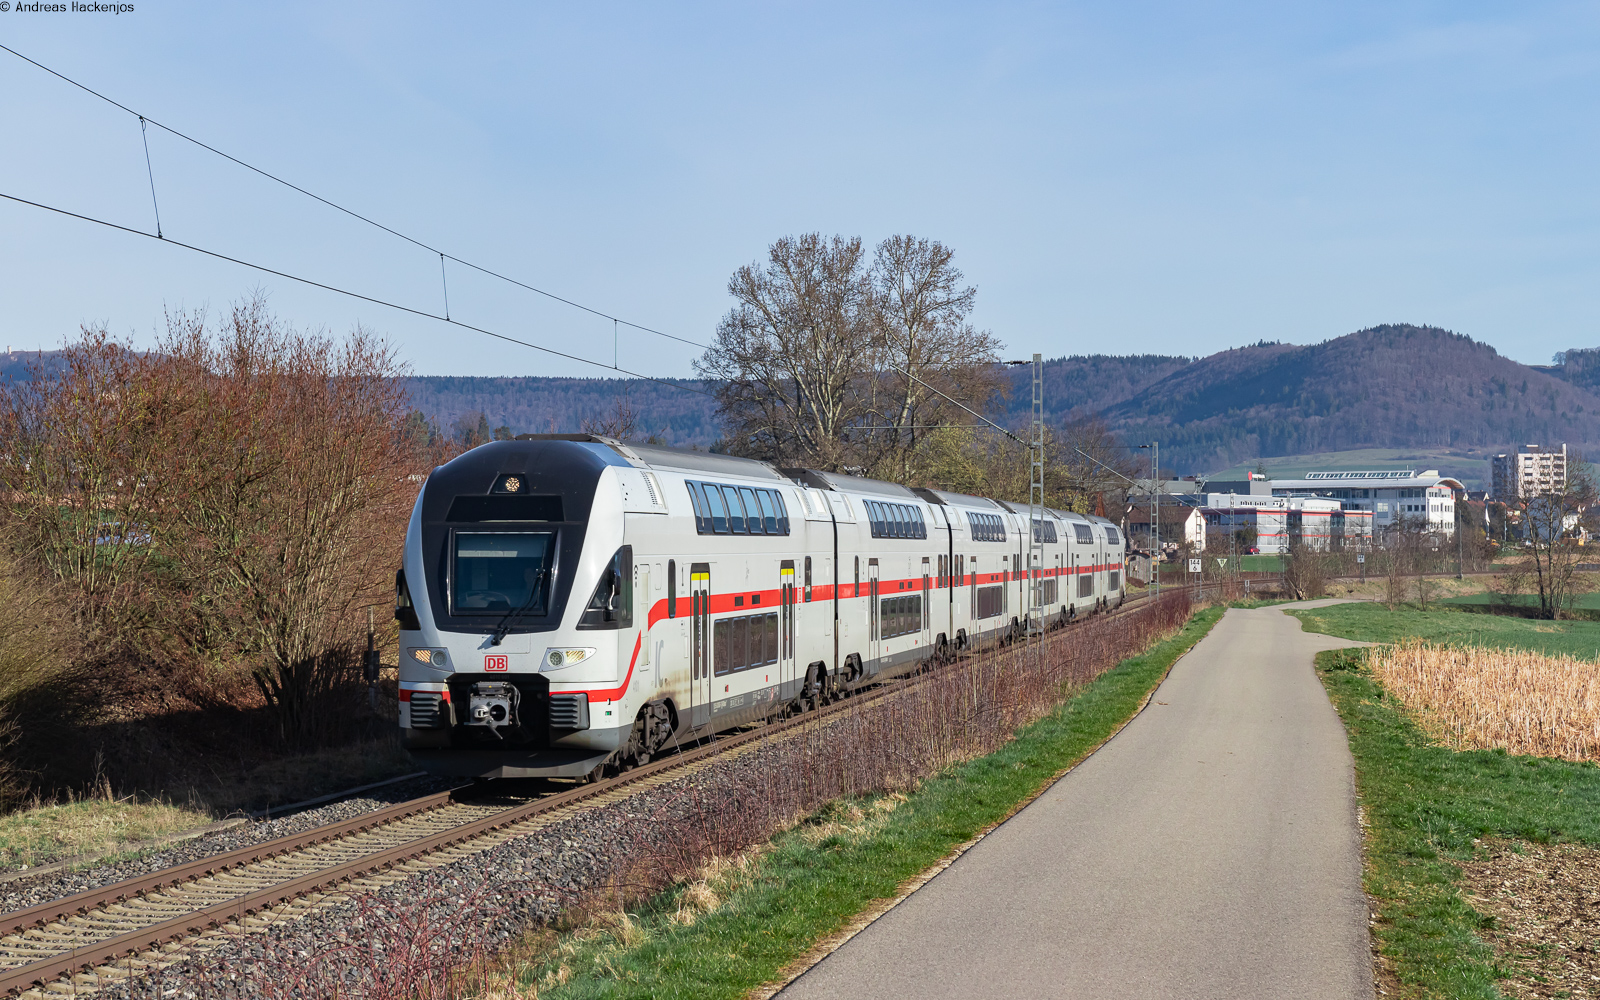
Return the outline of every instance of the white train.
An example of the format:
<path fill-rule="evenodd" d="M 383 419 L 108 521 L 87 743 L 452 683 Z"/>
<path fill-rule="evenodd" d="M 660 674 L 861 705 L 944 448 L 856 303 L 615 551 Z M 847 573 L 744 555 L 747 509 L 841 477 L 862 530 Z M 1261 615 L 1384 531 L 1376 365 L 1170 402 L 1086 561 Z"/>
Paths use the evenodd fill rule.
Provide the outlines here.
<path fill-rule="evenodd" d="M 415 504 L 396 583 L 396 617 L 400 623 L 400 721 L 404 744 L 422 767 L 438 774 L 481 777 L 583 776 L 640 763 L 676 741 L 810 706 L 959 648 L 1006 640 L 1026 625 L 1031 547 L 1028 509 L 986 499 L 704 453 L 634 445 L 589 435 L 532 435 L 475 448 L 431 472 Z M 1065 620 L 1123 600 L 1124 541 L 1114 523 L 1050 510 L 1037 525 L 1046 556 L 1035 577 L 1049 618 Z"/>

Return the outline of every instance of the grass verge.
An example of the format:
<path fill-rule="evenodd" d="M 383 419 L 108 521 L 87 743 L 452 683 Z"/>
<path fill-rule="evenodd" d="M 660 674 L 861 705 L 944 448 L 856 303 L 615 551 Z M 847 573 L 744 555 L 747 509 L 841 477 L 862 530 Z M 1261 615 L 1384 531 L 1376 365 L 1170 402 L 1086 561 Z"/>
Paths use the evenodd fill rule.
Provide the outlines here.
<path fill-rule="evenodd" d="M 1592 764 L 1510 755 L 1501 750 L 1455 751 L 1432 744 L 1395 698 L 1387 694 L 1368 671 L 1362 653 L 1342 649 L 1318 654 L 1317 670 L 1347 728 L 1366 819 L 1366 888 L 1377 904 L 1380 919 L 1374 929 L 1382 959 L 1411 996 L 1498 999 L 1495 981 L 1508 975 L 1478 933 L 1490 923 L 1461 898 L 1461 870 L 1453 863 L 1471 858 L 1482 838 L 1506 838 L 1543 843 L 1566 841 L 1600 844 L 1600 768 Z M 1372 616 L 1357 629 L 1344 619 L 1313 630 L 1384 641 L 1402 627 L 1432 631 L 1462 616 L 1449 612 L 1399 612 L 1362 608 Z M 1548 634 L 1510 631 L 1499 636 L 1513 646 Z M 1335 607 L 1298 613 L 1303 619 L 1341 609 Z M 1442 634 L 1465 639 L 1456 629 Z"/>
<path fill-rule="evenodd" d="M 8 870 L 36 866 L 78 856 L 116 851 L 129 843 L 144 841 L 205 826 L 213 821 L 209 813 L 162 802 L 139 802 L 124 800 L 90 799 L 66 803 L 40 806 L 0 816 L 0 869 Z"/>
<path fill-rule="evenodd" d="M 1576 621 L 1547 621 L 1477 614 L 1446 608 L 1419 610 L 1413 606 L 1398 606 L 1392 611 L 1382 604 L 1348 603 L 1313 609 L 1286 612 L 1300 618 L 1305 630 L 1352 639 L 1386 643 L 1414 637 L 1430 642 L 1515 648 L 1592 658 L 1600 653 L 1600 622 Z"/>
<path fill-rule="evenodd" d="M 1023 729 L 1001 751 L 954 766 L 924 782 L 911 794 L 837 801 L 735 862 L 714 862 L 698 879 L 644 901 L 627 912 L 592 918 L 579 928 L 534 936 L 510 959 L 519 990 L 534 985 L 540 998 L 645 997 L 737 998 L 780 977 L 786 967 L 876 903 L 895 897 L 903 883 L 928 869 L 983 830 L 1004 819 L 1057 774 L 1081 760 L 1129 719 L 1179 656 L 1198 642 L 1222 616 L 1222 608 L 1198 612 L 1176 635 L 1106 672 L 1050 715 Z"/>

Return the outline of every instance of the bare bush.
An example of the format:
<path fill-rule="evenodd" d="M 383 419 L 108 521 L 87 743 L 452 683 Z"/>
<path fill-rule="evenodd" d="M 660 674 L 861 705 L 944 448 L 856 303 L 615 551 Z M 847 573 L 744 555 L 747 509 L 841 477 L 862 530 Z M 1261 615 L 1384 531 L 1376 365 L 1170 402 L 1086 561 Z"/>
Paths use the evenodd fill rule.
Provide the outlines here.
<path fill-rule="evenodd" d="M 360 328 L 341 340 L 291 329 L 273 318 L 259 296 L 239 305 L 217 324 L 202 315 L 175 314 L 153 350 L 144 353 L 91 328 L 61 351 L 62 371 L 0 386 L 0 526 L 20 570 L 38 575 L 59 598 L 57 614 L 94 654 L 79 664 L 121 720 L 138 711 L 166 714 L 183 702 L 203 710 L 257 706 L 263 692 L 284 733 L 306 734 L 308 702 L 290 692 L 307 668 L 347 645 L 364 623 L 363 608 L 389 603 L 388 583 L 416 487 L 411 475 L 432 467 L 443 444 L 408 421 L 402 364 L 384 343 Z M 90 720 L 98 709 L 88 703 L 78 718 Z"/>
<path fill-rule="evenodd" d="M 1293 544 L 1282 558 L 1282 584 L 1287 594 L 1298 600 L 1309 600 L 1326 596 L 1327 556 L 1300 544 Z"/>

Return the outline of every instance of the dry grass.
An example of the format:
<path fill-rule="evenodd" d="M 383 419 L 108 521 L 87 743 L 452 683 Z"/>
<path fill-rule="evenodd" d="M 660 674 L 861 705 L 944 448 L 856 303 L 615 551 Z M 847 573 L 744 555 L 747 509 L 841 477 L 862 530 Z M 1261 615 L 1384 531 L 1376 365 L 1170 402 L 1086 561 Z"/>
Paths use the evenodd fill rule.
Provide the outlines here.
<path fill-rule="evenodd" d="M 1531 651 L 1467 646 L 1457 647 L 1410 640 L 1396 646 L 1378 647 L 1369 652 L 1368 661 L 1384 688 L 1418 713 L 1429 733 L 1454 749 L 1500 748 L 1515 754 L 1600 762 L 1600 665 L 1591 660 Z"/>
<path fill-rule="evenodd" d="M 115 852 L 133 844 L 200 827 L 213 822 L 208 813 L 163 802 L 116 801 L 98 798 L 35 807 L 0 816 L 0 869 L 28 867 L 82 855 Z"/>

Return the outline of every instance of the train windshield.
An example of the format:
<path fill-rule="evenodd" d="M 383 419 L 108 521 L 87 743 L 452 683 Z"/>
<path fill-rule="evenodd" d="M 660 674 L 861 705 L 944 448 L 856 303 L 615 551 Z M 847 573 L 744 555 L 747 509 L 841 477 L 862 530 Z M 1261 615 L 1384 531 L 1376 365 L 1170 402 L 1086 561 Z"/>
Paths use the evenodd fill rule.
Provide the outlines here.
<path fill-rule="evenodd" d="M 553 537 L 551 532 L 457 532 L 454 536 L 454 561 L 451 596 L 455 615 L 520 613 L 533 616 L 543 615 L 547 601 L 549 560 Z"/>

